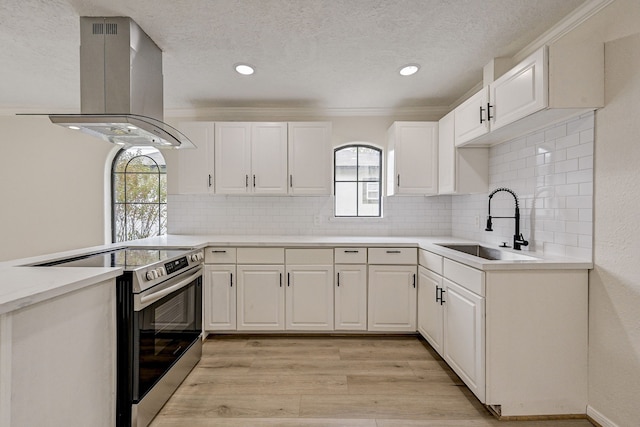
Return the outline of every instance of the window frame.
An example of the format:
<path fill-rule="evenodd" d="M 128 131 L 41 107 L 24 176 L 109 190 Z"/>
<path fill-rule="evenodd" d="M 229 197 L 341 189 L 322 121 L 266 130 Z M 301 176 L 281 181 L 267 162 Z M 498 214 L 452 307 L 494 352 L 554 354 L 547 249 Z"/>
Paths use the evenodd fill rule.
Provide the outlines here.
<path fill-rule="evenodd" d="M 135 204 L 158 205 L 158 226 L 157 233 L 153 236 L 159 236 L 162 231 L 162 207 L 165 206 L 165 222 L 167 213 L 168 201 L 165 196 L 164 202 L 162 201 L 161 192 L 162 185 L 161 178 L 162 175 L 167 175 L 166 168 L 166 160 L 160 150 L 156 149 L 165 162 L 161 166 L 153 157 L 143 153 L 135 155 L 126 162 L 122 172 L 118 172 L 116 169 L 121 157 L 129 150 L 144 149 L 148 147 L 135 147 L 122 148 L 117 151 L 112 161 L 110 177 L 111 177 L 111 201 L 110 205 L 111 211 L 111 239 L 112 243 L 122 243 L 117 241 L 116 218 L 116 205 L 124 205 L 126 210 L 126 205 Z M 127 173 L 132 174 L 144 174 L 157 175 L 157 179 L 158 183 L 157 188 L 157 203 L 127 202 L 126 195 L 126 177 Z M 127 172 L 127 168 L 131 162 L 140 157 L 147 157 L 155 166 L 158 172 Z M 124 202 L 118 202 L 116 196 L 116 176 L 120 174 L 125 177 L 124 184 Z M 127 227 L 127 218 L 125 214 L 125 233 L 126 235 Z M 129 241 L 124 239 L 122 242 Z M 161 170 L 164 166 L 164 172 Z"/>
<path fill-rule="evenodd" d="M 334 205 L 333 214 L 335 218 L 383 218 L 382 203 L 382 187 L 383 183 L 382 179 L 383 171 L 383 149 L 366 143 L 353 143 L 334 148 L 333 159 L 333 183 Z M 338 182 L 347 182 L 356 183 L 356 200 L 358 200 L 360 189 L 358 188 L 360 184 L 365 184 L 365 189 L 367 183 L 378 183 L 378 211 L 377 215 L 361 215 L 359 211 L 359 203 L 356 203 L 356 215 L 337 215 L 336 204 L 337 204 L 336 187 Z M 377 181 L 367 181 L 359 179 L 359 159 L 360 157 L 359 148 L 364 148 L 375 151 L 379 154 L 379 172 Z M 356 180 L 337 180 L 337 167 L 336 158 L 338 152 L 349 148 L 356 148 Z M 367 195 L 369 191 L 367 188 Z"/>

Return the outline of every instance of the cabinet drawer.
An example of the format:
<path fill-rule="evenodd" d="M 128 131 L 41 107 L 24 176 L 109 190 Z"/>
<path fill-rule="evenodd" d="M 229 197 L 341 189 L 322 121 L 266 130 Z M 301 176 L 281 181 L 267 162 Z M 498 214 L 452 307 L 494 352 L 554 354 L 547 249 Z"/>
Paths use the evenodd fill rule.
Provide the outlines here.
<path fill-rule="evenodd" d="M 286 249 L 286 265 L 333 265 L 333 251 L 330 249 Z"/>
<path fill-rule="evenodd" d="M 237 248 L 237 264 L 284 264 L 285 254 L 284 248 Z"/>
<path fill-rule="evenodd" d="M 443 257 L 428 251 L 420 249 L 418 257 L 420 258 L 418 264 L 440 275 L 444 274 L 443 273 Z"/>
<path fill-rule="evenodd" d="M 236 248 L 216 247 L 207 247 L 205 250 L 205 263 L 210 264 L 236 264 Z"/>
<path fill-rule="evenodd" d="M 445 258 L 444 261 L 444 277 L 454 282 L 470 291 L 475 293 L 481 296 L 485 296 L 485 276 L 484 272 Z"/>
<path fill-rule="evenodd" d="M 367 248 L 335 248 L 334 252 L 335 254 L 335 264 L 367 264 Z"/>
<path fill-rule="evenodd" d="M 413 265 L 417 264 L 417 248 L 368 248 L 368 264 L 387 265 L 392 265 L 396 264 L 401 265 Z"/>

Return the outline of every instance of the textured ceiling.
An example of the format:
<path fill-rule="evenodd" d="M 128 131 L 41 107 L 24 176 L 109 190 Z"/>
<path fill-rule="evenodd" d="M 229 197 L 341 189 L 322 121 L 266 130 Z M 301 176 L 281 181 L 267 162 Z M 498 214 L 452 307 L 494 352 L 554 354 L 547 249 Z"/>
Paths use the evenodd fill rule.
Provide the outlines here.
<path fill-rule="evenodd" d="M 402 108 L 449 105 L 482 80 L 482 67 L 494 57 L 511 56 L 582 4 L 585 0 L 183 0 L 177 1 L 131 0 L 0 0 L 0 109 L 21 111 L 79 111 L 79 16 L 131 16 L 163 50 L 165 110 L 212 107 Z M 231 66 L 239 61 L 256 66 L 256 73 L 249 77 L 237 75 Z M 422 68 L 415 76 L 400 77 L 397 70 L 406 63 L 420 63 Z"/>

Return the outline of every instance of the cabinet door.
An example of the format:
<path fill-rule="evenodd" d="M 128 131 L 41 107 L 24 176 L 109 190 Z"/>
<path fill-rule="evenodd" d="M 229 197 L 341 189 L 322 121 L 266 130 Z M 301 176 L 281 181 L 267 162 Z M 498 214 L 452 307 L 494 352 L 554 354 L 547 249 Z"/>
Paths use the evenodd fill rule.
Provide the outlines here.
<path fill-rule="evenodd" d="M 333 330 L 334 318 L 333 308 L 334 304 L 333 281 L 333 266 L 327 265 L 299 266 L 287 267 L 286 306 L 286 330 Z"/>
<path fill-rule="evenodd" d="M 547 49 L 543 48 L 538 50 L 513 68 L 490 85 L 490 101 L 493 107 L 491 113 L 493 117 L 490 127 L 494 130 L 511 123 L 547 107 L 548 103 Z"/>
<path fill-rule="evenodd" d="M 214 188 L 214 122 L 182 122 L 179 126 L 180 131 L 193 141 L 197 148 L 191 149 L 178 150 L 179 165 L 178 182 L 178 190 L 179 194 L 202 194 L 213 192 Z"/>
<path fill-rule="evenodd" d="M 206 265 L 205 270 L 203 301 L 204 327 L 205 331 L 236 330 L 236 269 L 235 265 Z"/>
<path fill-rule="evenodd" d="M 288 126 L 288 143 L 289 193 L 297 195 L 330 195 L 332 186 L 332 160 L 331 137 L 331 122 L 290 122 Z"/>
<path fill-rule="evenodd" d="M 284 304 L 285 296 L 283 280 L 284 266 L 280 265 L 237 265 L 238 276 L 237 291 L 237 330 L 283 330 L 285 317 Z"/>
<path fill-rule="evenodd" d="M 414 266 L 392 266 L 370 265 L 368 271 L 369 288 L 368 301 L 368 331 L 393 331 L 416 332 L 416 308 L 417 281 L 416 274 L 418 269 Z"/>
<path fill-rule="evenodd" d="M 474 394 L 483 402 L 485 401 L 485 327 L 484 314 L 485 310 L 483 298 L 444 278 L 443 282 L 445 287 L 444 301 L 444 358 L 450 366 L 460 377 Z"/>
<path fill-rule="evenodd" d="M 362 331 L 367 329 L 367 266 L 363 264 L 355 264 L 351 265 L 336 265 L 335 302 L 335 330 L 358 330 Z"/>
<path fill-rule="evenodd" d="M 418 317 L 417 326 L 420 333 L 442 357 L 443 353 L 443 305 L 439 300 L 441 296 L 443 287 L 442 277 L 434 273 L 429 271 L 423 267 L 419 267 L 418 272 L 417 319 Z"/>
<path fill-rule="evenodd" d="M 287 123 L 253 123 L 251 135 L 251 181 L 250 185 L 254 193 L 273 194 L 287 194 Z"/>
<path fill-rule="evenodd" d="M 438 136 L 438 122 L 395 122 L 390 131 L 388 154 L 388 164 L 393 166 L 387 170 L 392 175 L 387 179 L 392 188 L 387 187 L 388 194 L 437 194 L 437 168 L 438 156 L 437 152 Z"/>
<path fill-rule="evenodd" d="M 234 122 L 230 123 L 226 122 L 217 122 L 215 125 L 215 192 L 221 194 L 243 194 L 248 192 L 251 169 L 251 123 Z"/>
<path fill-rule="evenodd" d="M 470 141 L 489 132 L 490 128 L 490 124 L 487 111 L 489 100 L 489 87 L 485 87 L 472 96 L 454 110 L 455 120 L 455 146 L 461 146 Z"/>

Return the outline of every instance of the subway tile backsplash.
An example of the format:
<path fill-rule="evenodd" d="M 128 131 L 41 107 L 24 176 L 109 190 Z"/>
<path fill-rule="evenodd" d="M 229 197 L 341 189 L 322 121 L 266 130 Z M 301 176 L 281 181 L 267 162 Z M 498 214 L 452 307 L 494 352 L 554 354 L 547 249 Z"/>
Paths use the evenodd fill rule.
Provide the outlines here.
<path fill-rule="evenodd" d="M 325 196 L 304 197 L 197 195 L 169 195 L 168 204 L 168 232 L 174 234 L 276 235 L 325 235 L 346 236 L 350 235 L 403 236 L 451 235 L 451 196 L 427 197 L 415 196 L 390 197 L 383 200 L 384 218 L 333 218 L 333 197 Z"/>
<path fill-rule="evenodd" d="M 514 219 L 494 219 L 492 232 L 485 231 L 489 194 L 423 197 L 419 196 L 396 196 L 383 199 L 384 218 L 333 218 L 333 197 L 241 196 L 207 195 L 168 195 L 168 232 L 174 234 L 279 235 L 317 235 L 428 236 L 451 235 L 497 245 L 502 242 L 513 243 Z M 592 259 L 594 113 L 588 113 L 579 117 L 490 148 L 490 190 L 506 186 L 517 193 L 520 201 L 521 231 L 530 244 L 525 250 Z M 500 191 L 492 199 L 492 216 L 513 216 L 515 202 L 509 194 Z"/>
<path fill-rule="evenodd" d="M 524 250 L 592 259 L 593 213 L 593 191 L 594 112 L 576 118 L 490 148 L 490 191 L 500 187 L 508 187 L 517 193 L 520 201 L 521 231 L 529 245 Z M 495 245 L 505 242 L 512 244 L 514 229 L 514 219 L 494 219 L 492 232 L 485 232 L 488 206 L 488 194 L 452 196 L 452 232 L 454 236 L 468 238 Z M 514 199 L 505 192 L 499 192 L 492 198 L 492 216 L 514 216 Z"/>

